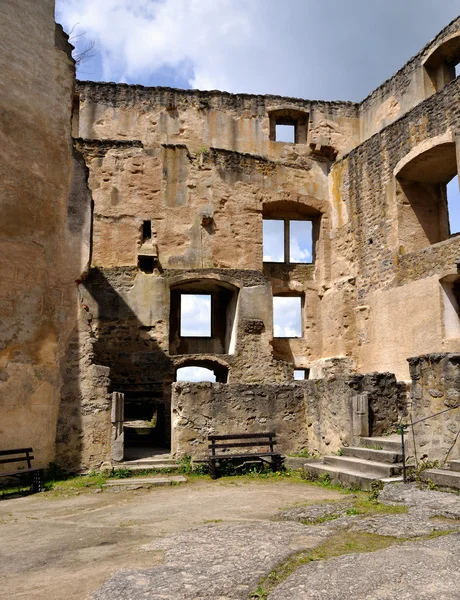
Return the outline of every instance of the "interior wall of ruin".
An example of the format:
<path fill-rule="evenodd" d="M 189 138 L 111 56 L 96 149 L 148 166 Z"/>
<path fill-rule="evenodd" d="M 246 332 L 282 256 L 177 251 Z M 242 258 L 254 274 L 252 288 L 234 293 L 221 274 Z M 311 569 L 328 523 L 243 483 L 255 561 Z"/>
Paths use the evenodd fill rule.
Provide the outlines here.
<path fill-rule="evenodd" d="M 70 119 L 75 73 L 67 37 L 54 21 L 54 1 L 4 0 L 0 5 L 0 110 L 2 117 L 0 136 L 0 406 L 1 413 L 0 438 L 2 448 L 33 447 L 36 465 L 46 465 L 55 458 L 55 440 L 68 339 L 76 329 L 77 297 L 75 281 L 88 266 L 90 217 L 89 207 L 80 201 L 79 187 L 86 178 L 84 161 L 72 151 Z"/>

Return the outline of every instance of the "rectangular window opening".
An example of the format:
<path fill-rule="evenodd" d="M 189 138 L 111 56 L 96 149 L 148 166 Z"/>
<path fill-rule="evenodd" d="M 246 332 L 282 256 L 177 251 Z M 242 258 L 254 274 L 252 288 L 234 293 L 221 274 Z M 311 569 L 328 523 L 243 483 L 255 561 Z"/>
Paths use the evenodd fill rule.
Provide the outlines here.
<path fill-rule="evenodd" d="M 182 293 L 180 296 L 180 337 L 212 337 L 211 316 L 211 294 L 194 294 Z"/>
<path fill-rule="evenodd" d="M 296 128 L 295 124 L 276 124 L 275 129 L 275 141 L 289 143 L 295 143 L 296 141 L 295 137 L 296 133 Z"/>
<path fill-rule="evenodd" d="M 460 233 L 460 195 L 458 174 L 447 184 L 446 188 L 448 211 L 449 219 L 450 235 Z"/>
<path fill-rule="evenodd" d="M 273 333 L 275 338 L 302 338 L 302 299 L 300 296 L 292 297 L 275 296 L 273 299 Z"/>
<path fill-rule="evenodd" d="M 156 259 L 152 256 L 144 255 L 138 255 L 138 269 L 147 274 L 152 274 L 154 270 L 155 260 Z"/>
<path fill-rule="evenodd" d="M 151 221 L 143 221 L 142 232 L 142 240 L 144 241 L 151 240 L 152 238 L 152 232 Z"/>
<path fill-rule="evenodd" d="M 309 369 L 294 369 L 294 380 L 298 381 L 303 380 L 307 380 L 309 377 Z"/>
<path fill-rule="evenodd" d="M 293 220 L 289 222 L 289 263 L 313 263 L 312 221 L 305 221 Z"/>
<path fill-rule="evenodd" d="M 263 219 L 263 262 L 285 262 L 284 221 L 282 220 L 277 220 Z"/>
<path fill-rule="evenodd" d="M 455 66 L 455 77 L 457 78 L 460 74 L 460 63 L 457 63 Z"/>

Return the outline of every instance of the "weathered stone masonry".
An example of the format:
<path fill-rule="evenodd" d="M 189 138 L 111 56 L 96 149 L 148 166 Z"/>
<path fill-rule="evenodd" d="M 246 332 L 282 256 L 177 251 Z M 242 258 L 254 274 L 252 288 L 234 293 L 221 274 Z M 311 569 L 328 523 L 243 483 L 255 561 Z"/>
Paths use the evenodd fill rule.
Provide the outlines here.
<path fill-rule="evenodd" d="M 292 98 L 75 81 L 69 43 L 58 26 L 54 39 L 53 1 L 47 0 L 40 9 L 30 0 L 20 16 L 15 2 L 8 0 L 2 4 L 2 113 L 6 120 L 0 138 L 4 175 L 0 244 L 2 258 L 0 293 L 0 441 L 2 446 L 34 446 L 39 464 L 54 460 L 69 468 L 95 468 L 114 460 L 112 444 L 115 429 L 112 392 L 124 393 L 125 418 L 156 421 L 155 444 L 178 454 L 202 454 L 207 432 L 278 430 L 284 452 L 305 447 L 323 454 L 352 441 L 352 396 L 367 391 L 370 403 L 370 434 L 390 432 L 404 408 L 410 376 L 408 358 L 421 355 L 453 356 L 460 351 L 459 236 L 450 236 L 445 185 L 458 171 L 460 112 L 460 90 L 453 66 L 460 61 L 460 19 L 451 23 L 395 75 L 360 103 L 312 101 Z M 263 223 L 264 219 L 311 221 L 314 257 L 311 263 L 263 262 Z M 207 293 L 212 299 L 212 332 L 208 338 L 189 338 L 180 334 L 181 296 Z M 301 297 L 302 330 L 301 337 L 274 337 L 273 296 Z M 214 369 L 219 384 L 175 383 L 177 368 L 191 365 Z M 453 410 L 447 435 L 442 426 L 422 443 L 429 450 L 449 444 L 459 420 Z M 410 404 L 414 420 L 445 402 L 422 391 L 423 403 Z M 293 125 L 296 143 L 276 141 L 276 124 Z M 438 377 L 438 362 L 422 358 L 423 378 Z M 27 40 L 19 34 L 25 19 L 41 24 Z M 305 369 L 311 380 L 293 383 L 293 369 Z M 10 52 L 22 64 L 20 82 Z M 457 361 L 446 359 L 455 372 Z M 417 361 L 411 358 L 412 379 Z"/>

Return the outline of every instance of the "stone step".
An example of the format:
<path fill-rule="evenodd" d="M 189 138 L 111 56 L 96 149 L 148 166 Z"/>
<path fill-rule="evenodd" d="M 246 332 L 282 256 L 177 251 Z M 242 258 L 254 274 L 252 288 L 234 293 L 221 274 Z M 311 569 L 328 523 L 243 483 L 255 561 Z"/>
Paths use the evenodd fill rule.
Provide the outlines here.
<path fill-rule="evenodd" d="M 383 450 L 395 452 L 401 454 L 401 437 L 397 435 L 390 435 L 392 436 L 370 437 L 361 437 L 359 446 L 379 450 Z"/>
<path fill-rule="evenodd" d="M 142 461 L 128 461 L 116 464 L 113 468 L 124 469 L 128 469 L 134 471 L 153 469 L 166 470 L 176 470 L 180 468 L 176 461 L 172 460 L 163 461 L 152 460 L 148 461 L 144 460 Z"/>
<path fill-rule="evenodd" d="M 323 460 L 325 465 L 331 465 L 340 469 L 367 474 L 367 473 L 375 475 L 379 478 L 382 477 L 390 477 L 401 474 L 402 465 L 394 463 L 385 463 L 369 460 L 365 460 L 358 458 L 343 456 L 325 456 Z"/>
<path fill-rule="evenodd" d="M 451 460 L 449 463 L 450 466 L 450 470 L 456 472 L 460 472 L 460 460 Z"/>
<path fill-rule="evenodd" d="M 318 477 L 327 473 L 330 477 L 332 483 L 338 483 L 346 485 L 356 485 L 363 489 L 369 489 L 373 481 L 379 480 L 385 483 L 401 482 L 403 477 L 382 477 L 377 473 L 365 473 L 355 470 L 342 468 L 329 464 L 325 464 L 318 462 L 307 462 L 304 466 L 304 471 L 311 476 Z"/>
<path fill-rule="evenodd" d="M 460 472 L 444 469 L 427 469 L 422 471 L 420 475 L 422 481 L 427 482 L 429 481 L 438 486 L 460 490 Z"/>
<path fill-rule="evenodd" d="M 399 463 L 402 459 L 402 455 L 392 451 L 384 450 L 378 450 L 362 447 L 353 447 L 343 447 L 341 449 L 343 456 L 356 457 L 365 460 L 372 460 L 385 463 Z"/>
<path fill-rule="evenodd" d="M 188 481 L 184 476 L 178 475 L 180 476 L 162 477 L 148 477 L 138 478 L 132 477 L 132 478 L 108 480 L 103 486 L 109 488 L 116 488 L 137 489 L 143 487 L 168 486 L 175 484 L 184 483 Z"/>

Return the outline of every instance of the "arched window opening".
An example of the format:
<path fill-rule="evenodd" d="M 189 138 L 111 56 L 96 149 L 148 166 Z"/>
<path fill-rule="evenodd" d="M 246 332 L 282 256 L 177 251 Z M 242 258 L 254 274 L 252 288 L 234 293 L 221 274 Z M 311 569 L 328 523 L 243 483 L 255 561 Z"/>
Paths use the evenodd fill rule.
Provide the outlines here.
<path fill-rule="evenodd" d="M 460 74 L 460 33 L 455 33 L 432 50 L 425 59 L 423 64 L 425 69 L 426 95 L 429 95 L 438 91 Z"/>
<path fill-rule="evenodd" d="M 227 383 L 228 379 L 228 367 L 212 360 L 208 360 L 198 361 L 194 360 L 189 362 L 182 363 L 176 370 L 176 381 L 196 382 L 209 381 L 207 382 Z"/>
<path fill-rule="evenodd" d="M 460 277 L 457 275 L 448 275 L 440 280 L 442 291 L 444 332 L 443 336 L 445 340 L 454 339 L 460 339 Z"/>
<path fill-rule="evenodd" d="M 404 162 L 403 166 L 396 171 L 396 197 L 398 209 L 398 226 L 400 249 L 405 253 L 418 250 L 447 239 L 452 234 L 460 231 L 460 197 L 458 189 L 456 150 L 454 141 L 438 143 L 430 145 L 427 150 L 417 153 L 411 160 Z"/>
<path fill-rule="evenodd" d="M 216 378 L 215 373 L 211 370 L 203 367 L 195 366 L 188 366 L 177 369 L 176 376 L 176 381 L 191 382 L 216 382 Z"/>

